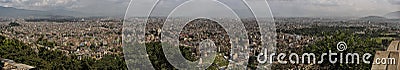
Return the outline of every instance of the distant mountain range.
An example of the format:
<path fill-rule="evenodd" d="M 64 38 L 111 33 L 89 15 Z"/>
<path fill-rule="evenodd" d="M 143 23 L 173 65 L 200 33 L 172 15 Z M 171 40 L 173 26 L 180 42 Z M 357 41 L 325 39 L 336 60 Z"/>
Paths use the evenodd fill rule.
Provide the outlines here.
<path fill-rule="evenodd" d="M 385 17 L 379 16 L 366 16 L 368 17 L 363 17 L 353 20 L 349 20 L 352 21 L 361 21 L 359 20 L 364 21 L 377 21 L 382 22 L 380 21 L 391 22 L 399 22 L 400 20 L 400 19 L 392 18 Z"/>
<path fill-rule="evenodd" d="M 382 16 L 372 16 L 362 17 L 357 20 L 373 20 L 388 21 L 393 21 L 391 20 L 399 21 L 400 19 L 400 11 L 395 11 L 397 12 L 392 12 Z"/>
<path fill-rule="evenodd" d="M 88 15 L 88 14 L 77 12 L 64 10 L 62 9 L 58 9 L 46 11 L 29 10 L 22 9 L 18 9 L 10 7 L 1 7 L 0 5 L 0 16 L 5 17 L 23 17 L 32 16 L 39 17 L 56 16 L 83 16 Z"/>
<path fill-rule="evenodd" d="M 392 12 L 385 15 L 384 16 L 388 18 L 396 19 L 400 19 L 400 11 L 395 11 L 397 12 Z"/>
<path fill-rule="evenodd" d="M 369 16 L 365 17 L 359 18 L 359 20 L 386 20 L 387 18 L 379 16 Z"/>

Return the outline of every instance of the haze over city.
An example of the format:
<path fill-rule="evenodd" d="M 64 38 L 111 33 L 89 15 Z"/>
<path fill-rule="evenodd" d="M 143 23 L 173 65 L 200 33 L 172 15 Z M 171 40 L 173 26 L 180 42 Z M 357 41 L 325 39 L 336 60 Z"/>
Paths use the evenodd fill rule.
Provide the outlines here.
<path fill-rule="evenodd" d="M 398 7 L 400 7 L 400 0 L 267 0 L 271 8 L 273 15 L 277 17 L 354 17 L 377 16 L 384 16 L 392 12 L 400 11 Z M 130 0 L 0 0 L 0 6 L 26 10 L 50 11 L 63 11 L 68 14 L 61 14 L 66 16 L 70 15 L 75 16 L 118 16 L 123 17 L 129 4 Z M 134 0 L 132 4 L 138 4 L 134 6 L 140 9 L 147 8 L 149 7 L 142 7 L 158 0 Z M 178 3 L 185 0 L 163 0 L 159 2 L 162 4 L 171 4 Z M 193 11 L 191 7 L 186 7 L 186 12 L 200 12 L 198 11 Z M 211 13 L 208 15 L 217 15 L 223 13 Z M 142 14 L 131 14 L 137 16 L 147 16 Z M 206 7 L 209 5 L 203 5 L 208 9 L 212 9 L 215 7 Z M 7 13 L 7 11 L 0 11 L 0 13 Z M 255 1 L 264 1 L 262 0 L 252 0 Z M 208 12 L 206 11 L 199 11 L 202 12 Z M 217 6 L 222 6 L 221 4 Z"/>

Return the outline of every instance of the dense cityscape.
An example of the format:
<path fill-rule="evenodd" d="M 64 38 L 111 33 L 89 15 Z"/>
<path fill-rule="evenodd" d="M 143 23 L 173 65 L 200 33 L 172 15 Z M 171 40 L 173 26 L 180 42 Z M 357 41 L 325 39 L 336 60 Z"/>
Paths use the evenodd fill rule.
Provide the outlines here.
<path fill-rule="evenodd" d="M 61 51 L 64 57 L 73 57 L 77 60 L 82 60 L 88 57 L 97 60 L 103 59 L 103 56 L 110 55 L 117 55 L 123 57 L 122 43 L 122 36 L 125 35 L 129 38 L 129 36 L 141 36 L 139 35 L 123 34 L 123 19 L 115 18 L 96 17 L 96 18 L 45 19 L 19 18 L 1 18 L 0 27 L 0 35 L 5 37 L 7 39 L 14 39 L 23 43 L 32 48 L 35 53 L 39 53 L 43 52 L 38 48 L 44 48 L 49 51 Z M 371 17 L 345 19 L 341 18 L 312 18 L 302 17 L 284 18 L 286 17 L 275 18 L 276 32 L 277 32 L 276 41 L 277 43 L 276 52 L 293 52 L 300 53 L 308 50 L 301 51 L 297 49 L 306 49 L 317 43 L 327 39 L 327 36 L 339 35 L 337 33 L 343 33 L 347 35 L 353 35 L 357 37 L 368 39 L 378 43 L 377 47 L 383 49 L 390 41 L 398 38 L 399 31 L 399 19 L 388 19 L 375 16 L 369 16 Z M 194 48 L 203 40 L 210 39 L 216 43 L 214 44 L 218 47 L 218 51 L 217 59 L 209 69 L 226 69 L 231 61 L 238 58 L 238 56 L 250 56 L 250 60 L 247 62 L 239 62 L 239 64 L 247 64 L 249 69 L 256 69 L 258 64 L 253 58 L 261 52 L 260 45 L 260 35 L 257 30 L 256 25 L 251 25 L 247 27 L 249 42 L 249 48 L 244 49 L 251 51 L 248 55 L 244 54 L 235 54 L 228 52 L 233 47 L 230 47 L 231 43 L 228 41 L 239 42 L 240 39 L 230 40 L 227 34 L 217 22 L 205 19 L 197 19 L 187 24 L 179 35 L 180 47 L 182 49 L 187 49 L 181 51 L 187 60 L 199 60 L 199 50 Z M 162 19 L 152 19 L 147 25 L 145 35 L 146 38 L 144 43 L 149 44 L 156 44 L 161 42 L 160 39 L 161 26 L 160 22 L 165 21 Z M 156 56 L 158 58 L 149 58 L 156 69 L 174 69 L 170 64 L 165 62 L 165 57 L 157 56 L 163 53 L 154 53 L 149 55 L 149 57 Z M 311 69 L 318 69 L 318 66 L 308 67 L 313 64 L 291 64 L 285 65 L 273 64 L 273 69 L 302 69 L 306 68 Z M 30 62 L 22 62 L 26 60 L 11 61 L 14 62 L 27 64 L 27 66 L 22 66 L 22 68 L 29 68 L 36 67 L 40 69 L 40 66 L 34 65 L 29 66 Z M 148 45 L 145 47 L 151 47 L 155 49 L 148 49 L 146 52 L 163 51 L 156 48 L 162 48 L 156 45 Z M 129 21 L 144 22 L 144 18 L 131 18 L 124 21 Z M 3 62 L 13 60 L 15 60 L 1 56 Z M 220 22 L 231 22 L 234 20 L 228 19 L 223 19 L 227 21 L 217 21 Z M 9 69 L 14 67 L 5 64 L 5 69 Z M 14 65 L 16 69 L 21 67 L 21 65 Z M 319 69 L 324 69 L 322 65 Z M 201 23 L 210 23 L 208 24 L 199 24 Z M 170 32 L 172 34 L 179 32 Z M 329 66 L 325 68 L 330 69 Z"/>
<path fill-rule="evenodd" d="M 400 70 L 400 14 L 400 0 L 0 0 L 0 70 Z"/>

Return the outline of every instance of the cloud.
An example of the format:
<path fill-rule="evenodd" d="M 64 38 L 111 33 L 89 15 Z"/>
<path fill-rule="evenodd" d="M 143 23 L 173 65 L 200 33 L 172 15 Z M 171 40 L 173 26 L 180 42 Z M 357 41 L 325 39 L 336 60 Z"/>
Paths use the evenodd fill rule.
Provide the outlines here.
<path fill-rule="evenodd" d="M 323 16 L 333 17 L 331 16 L 342 17 L 356 17 L 369 16 L 373 15 L 374 16 L 380 16 L 388 13 L 394 11 L 399 11 L 398 6 L 390 4 L 391 3 L 386 0 L 283 0 L 285 1 L 277 0 L 268 0 L 271 6 L 270 6 L 275 16 L 298 16 L 302 17 Z"/>
<path fill-rule="evenodd" d="M 400 7 L 400 0 L 266 0 L 268 1 L 274 15 L 277 16 L 356 16 L 377 15 L 386 14 L 386 13 L 395 11 L 399 11 L 398 7 Z M 124 15 L 125 12 L 130 0 L 0 0 L 0 6 L 7 7 L 12 7 L 21 9 L 38 10 L 47 10 L 62 9 L 72 11 L 95 14 L 104 15 Z M 148 7 L 139 7 L 142 5 L 146 5 L 148 1 L 153 1 L 151 0 L 134 0 L 144 3 L 135 3 L 137 7 L 144 8 Z M 163 3 L 168 4 L 172 4 L 179 0 L 163 0 Z"/>
<path fill-rule="evenodd" d="M 400 0 L 388 0 L 390 3 L 396 5 L 400 5 Z"/>
<path fill-rule="evenodd" d="M 11 3 L 13 1 L 9 0 L 1 0 L 0 3 Z"/>
<path fill-rule="evenodd" d="M 0 2 L 0 6 L 4 6 L 17 8 L 22 9 L 39 10 L 47 10 L 59 8 L 66 8 L 72 6 L 79 1 L 77 0 L 3 0 Z"/>
<path fill-rule="evenodd" d="M 75 11 L 85 13 L 87 13 L 98 16 L 111 15 L 123 15 L 125 10 L 128 5 L 130 1 L 131 0 L 0 0 L 0 6 L 7 7 L 12 7 L 20 9 L 36 10 L 40 10 L 44 11 L 49 10 L 60 10 Z"/>
<path fill-rule="evenodd" d="M 100 16 L 123 16 L 125 13 L 127 7 L 130 1 L 131 0 L 81 0 L 77 3 L 76 3 L 74 8 L 70 8 L 70 10 L 75 11 L 88 13 L 92 14 L 96 14 Z"/>

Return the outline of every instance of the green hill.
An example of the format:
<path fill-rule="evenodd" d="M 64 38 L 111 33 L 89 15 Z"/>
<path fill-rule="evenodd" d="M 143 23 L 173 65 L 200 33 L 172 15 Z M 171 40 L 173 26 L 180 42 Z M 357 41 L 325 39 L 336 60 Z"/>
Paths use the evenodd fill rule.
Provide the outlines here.
<path fill-rule="evenodd" d="M 14 60 L 16 62 L 34 66 L 39 69 L 44 70 L 52 70 L 56 69 L 56 70 L 60 69 L 75 70 L 102 69 L 106 69 L 104 70 L 111 69 L 116 69 L 120 70 L 127 69 L 126 66 L 124 59 L 121 55 L 107 55 L 101 59 L 100 60 L 96 60 L 92 58 L 88 57 L 85 57 L 81 60 L 77 60 L 77 56 L 73 55 L 67 56 L 63 54 L 63 52 L 57 50 L 53 51 L 48 50 L 44 48 L 38 48 L 39 52 L 40 53 L 37 53 L 31 48 L 27 45 L 17 40 L 12 39 L 8 39 L 4 36 L 0 36 L 0 57 L 3 58 Z"/>

